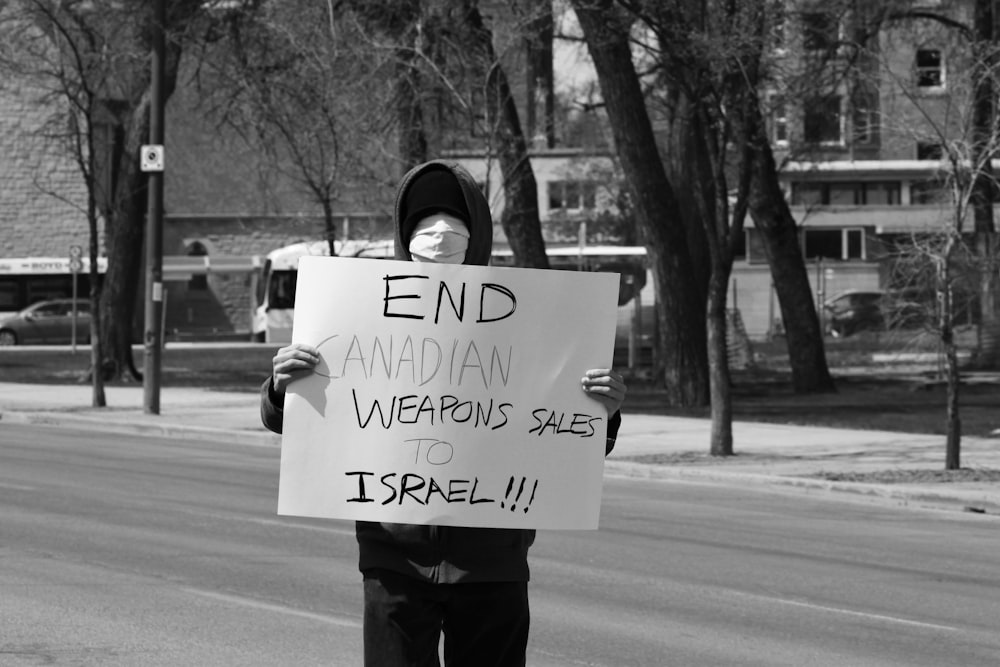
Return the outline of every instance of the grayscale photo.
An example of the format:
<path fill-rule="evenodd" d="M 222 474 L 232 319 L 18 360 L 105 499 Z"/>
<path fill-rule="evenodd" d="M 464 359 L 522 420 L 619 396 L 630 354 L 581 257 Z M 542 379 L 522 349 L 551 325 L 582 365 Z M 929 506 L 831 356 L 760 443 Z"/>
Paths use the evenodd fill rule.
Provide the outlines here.
<path fill-rule="evenodd" d="M 1000 658 L 1000 0 L 0 0 L 0 665 L 87 667 L 780 667 L 995 667 Z"/>

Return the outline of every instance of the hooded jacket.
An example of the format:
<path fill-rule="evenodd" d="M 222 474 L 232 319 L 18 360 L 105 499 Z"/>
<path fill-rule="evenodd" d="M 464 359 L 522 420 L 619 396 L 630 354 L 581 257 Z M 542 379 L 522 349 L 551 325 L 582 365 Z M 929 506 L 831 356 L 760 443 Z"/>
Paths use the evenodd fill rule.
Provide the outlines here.
<path fill-rule="evenodd" d="M 358 521 L 356 525 L 360 570 L 384 569 L 433 583 L 455 583 L 525 581 L 529 579 L 527 555 L 535 536 L 534 530 L 434 526 Z M 408 190 L 419 176 L 429 170 L 449 170 L 458 182 L 464 199 L 470 236 L 464 264 L 488 266 L 492 250 L 493 222 L 487 201 L 470 174 L 457 163 L 436 159 L 413 168 L 401 180 L 395 202 L 395 259 L 410 261 L 409 240 L 418 219 L 407 210 Z M 275 394 L 269 377 L 262 388 L 261 414 L 264 425 L 272 431 L 281 433 L 283 414 L 283 397 Z M 620 413 L 609 419 L 607 452 L 611 450 L 620 422 Z"/>

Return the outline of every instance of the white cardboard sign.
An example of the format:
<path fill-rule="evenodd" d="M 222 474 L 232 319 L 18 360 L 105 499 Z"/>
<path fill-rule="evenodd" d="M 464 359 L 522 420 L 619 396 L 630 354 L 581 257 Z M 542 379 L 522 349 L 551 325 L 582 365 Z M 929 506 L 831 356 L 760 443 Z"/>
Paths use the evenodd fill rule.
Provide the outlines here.
<path fill-rule="evenodd" d="M 618 274 L 444 265 L 348 258 L 304 257 L 299 266 L 292 341 L 316 345 L 322 358 L 316 372 L 292 383 L 286 396 L 281 458 L 278 514 L 385 522 L 509 528 L 597 529 L 608 415 L 603 405 L 583 393 L 579 381 L 587 369 L 612 367 L 619 281 Z"/>

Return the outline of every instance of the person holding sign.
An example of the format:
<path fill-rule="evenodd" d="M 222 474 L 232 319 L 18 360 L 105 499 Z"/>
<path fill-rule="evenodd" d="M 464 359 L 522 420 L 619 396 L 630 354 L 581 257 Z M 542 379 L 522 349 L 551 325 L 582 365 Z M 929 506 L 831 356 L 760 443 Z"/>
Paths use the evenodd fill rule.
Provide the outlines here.
<path fill-rule="evenodd" d="M 364 653 L 366 666 L 438 665 L 438 644 L 443 630 L 446 665 L 503 666 L 525 664 L 529 624 L 527 555 L 535 537 L 535 530 L 400 524 L 358 521 L 359 565 L 364 581 Z M 487 202 L 470 173 L 454 162 L 436 160 L 415 167 L 402 178 L 395 202 L 395 257 L 399 260 L 487 266 L 492 252 L 493 223 Z M 272 374 L 262 387 L 261 410 L 264 425 L 274 432 L 282 432 L 284 396 L 290 383 L 312 372 L 321 361 L 316 347 L 295 342 L 277 351 L 272 362 Z M 621 421 L 620 408 L 627 390 L 621 375 L 611 369 L 586 369 L 580 384 L 583 391 L 603 405 L 609 415 L 605 453 L 611 452 Z"/>

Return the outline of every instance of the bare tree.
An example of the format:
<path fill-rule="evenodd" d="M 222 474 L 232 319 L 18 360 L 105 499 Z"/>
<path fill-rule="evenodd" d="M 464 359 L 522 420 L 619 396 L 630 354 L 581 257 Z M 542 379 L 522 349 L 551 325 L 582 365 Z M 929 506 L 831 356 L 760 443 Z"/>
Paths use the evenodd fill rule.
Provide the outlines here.
<path fill-rule="evenodd" d="M 82 209 L 88 228 L 90 326 L 92 403 L 94 407 L 106 407 L 103 373 L 98 371 L 101 367 L 101 317 L 100 308 L 101 284 L 98 266 L 100 239 L 98 201 L 107 198 L 107 181 L 98 177 L 102 165 L 100 120 L 103 112 L 101 93 L 105 83 L 113 74 L 108 60 L 92 57 L 91 47 L 80 30 L 78 15 L 64 12 L 56 4 L 35 1 L 22 4 L 22 11 L 5 13 L 0 24 L 0 65 L 7 75 L 33 81 L 40 93 L 36 103 L 51 114 L 43 130 L 43 138 L 53 142 L 71 156 L 85 185 L 86 200 Z M 115 31 L 115 25 L 107 24 L 94 36 L 104 40 Z M 50 195 L 74 203 L 61 192 L 49 191 Z"/>
<path fill-rule="evenodd" d="M 935 147 L 940 156 L 935 176 L 924 188 L 928 203 L 937 203 L 939 216 L 926 227 L 898 245 L 893 272 L 893 285 L 906 289 L 913 295 L 903 303 L 902 317 L 915 318 L 937 339 L 944 356 L 947 391 L 945 469 L 959 469 L 961 464 L 960 370 L 956 332 L 959 314 L 976 307 L 974 302 L 993 298 L 992 286 L 983 283 L 996 273 L 995 249 L 984 252 L 983 243 L 995 246 L 995 233 L 991 229 L 992 201 L 998 186 L 993 173 L 993 159 L 1000 150 L 1000 133 L 992 103 L 983 99 L 984 91 L 996 90 L 998 72 L 997 47 L 974 39 L 976 32 L 949 17 L 930 12 L 913 13 L 906 11 L 886 15 L 883 26 L 902 42 L 910 43 L 916 34 L 927 36 L 921 31 L 936 31 L 950 48 L 945 56 L 955 72 L 969 72 L 969 77 L 954 76 L 949 80 L 947 91 L 931 99 L 920 94 L 910 71 L 884 60 L 881 74 L 895 92 L 883 114 L 883 132 L 892 137 Z M 981 328 L 986 321 L 989 308 L 979 308 Z"/>
<path fill-rule="evenodd" d="M 688 233 L 682 217 L 674 184 L 667 178 L 630 48 L 630 28 L 634 17 L 624 12 L 611 0 L 572 0 L 571 4 L 576 12 L 596 70 L 615 143 L 615 148 L 629 187 L 629 192 L 651 261 L 658 297 L 658 348 L 661 352 L 662 372 L 669 403 L 675 405 L 705 405 L 708 400 L 708 386 L 704 287 L 696 283 L 694 267 L 688 247 Z"/>
<path fill-rule="evenodd" d="M 1000 243 L 993 208 L 999 192 L 992 167 L 992 159 L 996 153 L 994 139 L 999 121 L 997 96 L 1000 91 L 1000 11 L 993 0 L 975 0 L 972 31 L 972 49 L 974 65 L 972 73 L 974 88 L 972 126 L 972 152 L 974 161 L 981 166 L 981 171 L 974 174 L 972 205 L 974 213 L 974 230 L 976 237 L 976 252 L 980 269 L 979 294 L 981 334 L 979 338 L 978 363 L 983 367 L 1000 368 Z"/>
<path fill-rule="evenodd" d="M 110 0 L 26 0 L 17 6 L 26 8 L 40 33 L 47 37 L 59 67 L 34 69 L 32 76 L 41 86 L 78 95 L 85 88 L 98 98 L 89 111 L 103 113 L 101 123 L 116 140 L 106 165 L 105 190 L 95 203 L 104 224 L 104 240 L 108 263 L 98 308 L 94 311 L 101 324 L 96 345 L 102 357 L 99 367 L 110 378 L 126 379 L 129 371 L 138 379 L 131 352 L 136 306 L 143 254 L 144 218 L 146 206 L 145 176 L 139 170 L 139 149 L 149 138 L 151 23 L 154 19 L 153 3 L 128 4 Z M 170 0 L 168 4 L 167 48 L 163 92 L 168 99 L 175 86 L 179 61 L 184 45 L 206 11 L 202 0 Z M 79 127 L 86 133 L 96 120 L 92 117 Z M 76 107 L 75 118 L 80 122 L 82 107 Z M 73 101 L 64 98 L 63 102 L 73 107 Z"/>
<path fill-rule="evenodd" d="M 542 235 L 538 204 L 538 188 L 528 153 L 528 143 L 524 135 L 517 107 L 503 66 L 493 45 L 494 33 L 485 23 L 474 2 L 463 0 L 461 24 L 474 57 L 473 70 L 479 73 L 485 93 L 486 117 L 491 153 L 497 156 L 501 171 L 504 194 L 504 206 L 501 215 L 501 223 L 511 247 L 517 267 L 550 268 Z"/>
<path fill-rule="evenodd" d="M 996 137 L 999 121 L 997 96 L 1000 92 L 1000 11 L 993 0 L 972 0 L 971 14 L 964 15 L 948 11 L 949 7 L 915 7 L 902 0 L 885 0 L 871 19 L 873 26 L 891 29 L 934 26 L 962 45 L 960 57 L 969 65 L 965 68 L 952 65 L 952 72 L 966 71 L 964 98 L 953 116 L 963 119 L 959 128 L 939 126 L 930 132 L 930 140 L 942 143 L 958 137 L 973 166 L 970 205 L 973 218 L 974 245 L 978 270 L 978 311 L 980 326 L 976 363 L 985 368 L 1000 368 L 1000 242 L 994 212 L 999 190 L 991 163 L 997 155 Z M 918 107 L 921 101 L 912 99 Z M 934 104 L 924 104 L 929 109 Z"/>
<path fill-rule="evenodd" d="M 428 142 L 422 101 L 425 90 L 424 75 L 420 60 L 420 53 L 426 46 L 427 35 L 423 28 L 423 9 L 421 0 L 346 0 L 345 4 L 354 12 L 360 22 L 370 34 L 369 43 L 372 56 L 380 57 L 379 53 L 385 50 L 389 51 L 392 71 L 388 78 L 392 85 L 398 146 L 394 154 L 399 161 L 400 175 L 428 158 Z"/>
<path fill-rule="evenodd" d="M 361 190 L 363 185 L 384 182 L 383 140 L 391 123 L 388 100 L 380 100 L 384 71 L 391 65 L 379 60 L 379 53 L 367 46 L 350 11 L 336 11 L 332 5 L 304 2 L 270 3 L 232 16 L 227 26 L 227 39 L 217 47 L 201 72 L 202 95 L 214 101 L 209 112 L 236 130 L 250 146 L 261 149 L 271 167 L 296 182 L 322 212 L 331 255 L 336 255 L 335 242 L 339 236 L 337 207 L 345 193 Z M 357 113 L 362 105 L 368 112 Z"/>
<path fill-rule="evenodd" d="M 483 111 L 476 132 L 486 138 L 487 160 L 497 159 L 502 169 L 505 203 L 501 221 L 519 266 L 548 267 L 538 212 L 537 189 L 516 104 L 495 46 L 492 28 L 484 21 L 475 3 L 425 2 L 410 0 L 406 2 L 343 2 L 350 12 L 338 14 L 332 24 L 343 26 L 352 19 L 360 26 L 364 42 L 357 53 L 360 58 L 373 58 L 383 66 L 372 68 L 372 79 L 388 82 L 392 90 L 398 148 L 393 155 L 403 171 L 428 158 L 429 151 L 441 148 L 441 136 L 459 134 L 462 123 L 452 124 L 454 116 L 475 117 Z M 371 85 L 339 86 L 337 93 L 347 103 L 370 105 Z M 426 113 L 429 105 L 434 113 Z"/>

